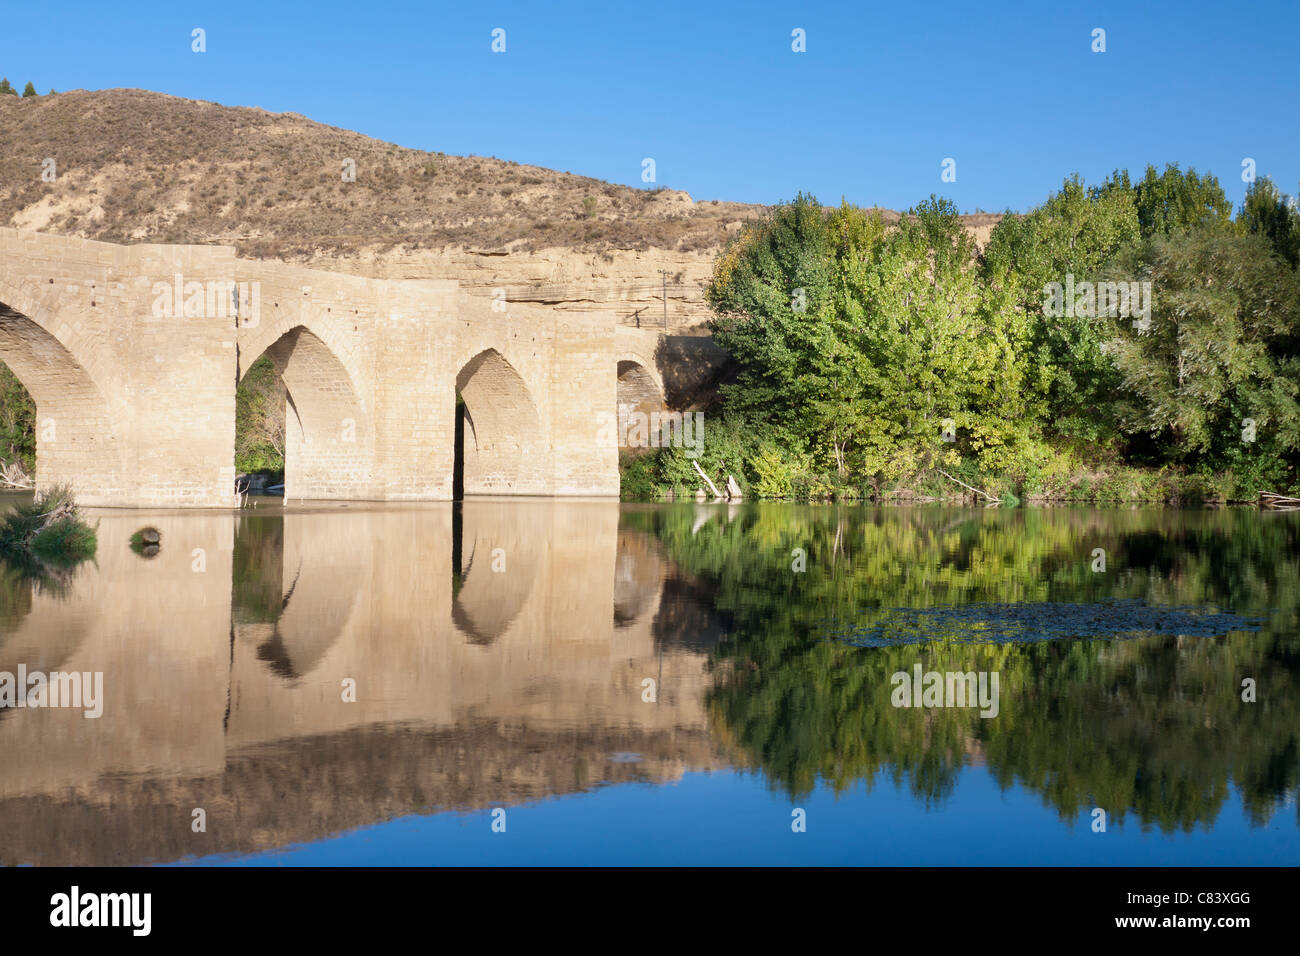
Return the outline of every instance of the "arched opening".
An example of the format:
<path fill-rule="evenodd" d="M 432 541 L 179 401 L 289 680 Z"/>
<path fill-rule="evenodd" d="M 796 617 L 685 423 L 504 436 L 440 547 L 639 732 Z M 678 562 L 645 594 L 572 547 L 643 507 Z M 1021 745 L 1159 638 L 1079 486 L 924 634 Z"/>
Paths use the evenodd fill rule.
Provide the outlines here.
<path fill-rule="evenodd" d="M 663 563 L 654 539 L 649 535 L 638 531 L 623 530 L 618 533 L 614 583 L 613 623 L 616 628 L 625 628 L 635 623 L 654 605 L 659 595 L 664 575 Z"/>
<path fill-rule="evenodd" d="M 250 367 L 240 380 L 236 393 L 235 466 L 239 491 L 257 494 L 282 494 L 284 489 L 287 389 L 280 373 L 268 355 L 263 354 Z"/>
<path fill-rule="evenodd" d="M 236 406 L 236 469 L 245 472 L 258 467 L 274 481 L 276 465 L 283 474 L 282 491 L 286 499 L 372 498 L 374 478 L 371 467 L 374 437 L 370 422 L 346 368 L 324 341 L 300 325 L 286 332 L 246 367 L 241 363 Z M 271 482 L 266 489 L 275 492 L 277 486 Z"/>
<path fill-rule="evenodd" d="M 5 433 L 0 439 L 0 459 L 22 462 L 23 472 L 32 472 L 37 489 L 60 484 L 69 485 L 81 504 L 112 503 L 123 493 L 119 442 L 106 401 L 90 375 L 59 340 L 25 314 L 0 301 L 0 359 L 6 368 L 0 375 L 0 427 Z"/>
<path fill-rule="evenodd" d="M 468 414 L 462 395 L 457 389 L 456 396 L 456 405 L 454 439 L 453 492 L 453 501 L 459 501 L 464 498 L 464 437 Z"/>
<path fill-rule="evenodd" d="M 0 673 L 15 674 L 21 664 L 31 670 L 47 672 L 60 669 L 75 656 L 90 634 L 94 625 L 94 615 L 84 599 L 70 601 L 62 590 L 38 587 L 29 579 L 0 565 Z M 0 720 L 9 709 L 0 705 Z"/>
<path fill-rule="evenodd" d="M 643 449 L 643 442 L 650 434 L 651 415 L 664 411 L 665 407 L 662 388 L 656 376 L 641 362 L 631 359 L 619 360 L 617 367 L 617 386 L 618 442 L 620 450 L 635 452 Z M 629 443 L 629 435 L 642 437 Z"/>
<path fill-rule="evenodd" d="M 30 394 L 6 363 L 0 360 L 0 491 L 20 489 L 29 486 L 35 474 L 35 404 Z"/>
<path fill-rule="evenodd" d="M 546 494 L 547 486 L 545 443 L 538 411 L 521 376 L 494 348 L 478 354 L 463 367 L 457 377 L 456 447 L 453 480 L 453 497 L 477 495 Z"/>

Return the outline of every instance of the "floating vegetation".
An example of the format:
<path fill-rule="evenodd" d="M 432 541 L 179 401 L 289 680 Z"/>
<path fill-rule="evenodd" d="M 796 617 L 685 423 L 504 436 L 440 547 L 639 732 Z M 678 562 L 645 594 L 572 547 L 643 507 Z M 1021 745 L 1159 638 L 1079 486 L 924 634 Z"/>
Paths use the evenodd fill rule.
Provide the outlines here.
<path fill-rule="evenodd" d="M 867 624 L 833 620 L 827 623 L 827 637 L 861 647 L 885 647 L 942 640 L 985 643 L 1023 643 L 1071 638 L 1110 638 L 1157 634 L 1214 637 L 1237 631 L 1258 631 L 1264 619 L 1248 618 L 1215 608 L 1190 606 L 1152 606 L 1141 600 L 1132 599 L 1079 603 L 1042 602 L 984 603 L 884 609 L 879 618 Z"/>
<path fill-rule="evenodd" d="M 158 530 L 150 526 L 138 530 L 130 536 L 130 547 L 133 552 L 146 558 L 153 558 L 159 553 L 161 545 L 161 535 Z"/>

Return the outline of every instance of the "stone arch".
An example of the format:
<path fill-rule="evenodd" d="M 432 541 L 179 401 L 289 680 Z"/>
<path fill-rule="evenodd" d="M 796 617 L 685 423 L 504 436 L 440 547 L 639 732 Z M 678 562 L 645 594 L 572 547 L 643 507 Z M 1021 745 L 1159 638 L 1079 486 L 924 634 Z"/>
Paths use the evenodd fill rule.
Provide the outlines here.
<path fill-rule="evenodd" d="M 662 381 L 652 364 L 647 364 L 638 355 L 620 355 L 617 364 L 617 411 L 619 426 L 617 434 L 620 448 L 626 447 L 628 434 L 649 434 L 648 424 L 641 430 L 630 427 L 629 419 L 634 415 L 644 416 L 644 422 L 649 422 L 651 415 L 665 410 L 666 406 Z"/>
<path fill-rule="evenodd" d="M 279 372 L 287 388 L 285 439 L 285 499 L 377 498 L 372 468 L 375 438 L 373 422 L 354 386 L 352 375 L 325 341 L 305 325 L 295 325 L 264 348 L 264 352 Z M 238 376 L 241 381 L 257 357 L 245 363 L 241 355 Z"/>
<path fill-rule="evenodd" d="M 27 390 L 36 406 L 36 480 L 38 489 L 61 483 L 71 486 L 80 502 L 87 505 L 116 503 L 124 493 L 122 446 L 112 409 L 92 375 L 59 336 L 76 338 L 76 329 L 66 329 L 58 334 L 49 327 L 56 317 L 46 296 L 32 294 L 23 284 L 15 286 L 0 280 L 0 357 Z"/>
<path fill-rule="evenodd" d="M 47 332 L 53 334 L 50 326 L 58 311 L 58 286 L 52 281 L 44 284 L 22 279 L 11 274 L 7 271 L 0 274 L 0 298 L 10 310 L 20 313 Z"/>
<path fill-rule="evenodd" d="M 661 410 L 666 406 L 663 382 L 654 366 L 638 356 L 628 355 L 620 355 L 617 362 L 617 388 L 618 400 L 620 404 L 644 405 L 655 410 Z"/>
<path fill-rule="evenodd" d="M 463 487 L 465 495 L 486 494 L 546 494 L 550 490 L 546 468 L 549 460 L 539 412 L 529 389 L 517 370 L 493 347 L 478 353 L 461 368 L 456 378 L 456 388 L 466 405 L 463 438 Z"/>
<path fill-rule="evenodd" d="M 0 672 L 15 673 L 19 664 L 24 664 L 30 671 L 49 671 L 61 668 L 84 643 L 90 631 L 94 617 L 85 600 L 69 600 L 67 595 L 59 592 L 43 593 L 29 578 L 9 570 L 0 581 L 0 587 L 11 593 L 0 596 Z"/>

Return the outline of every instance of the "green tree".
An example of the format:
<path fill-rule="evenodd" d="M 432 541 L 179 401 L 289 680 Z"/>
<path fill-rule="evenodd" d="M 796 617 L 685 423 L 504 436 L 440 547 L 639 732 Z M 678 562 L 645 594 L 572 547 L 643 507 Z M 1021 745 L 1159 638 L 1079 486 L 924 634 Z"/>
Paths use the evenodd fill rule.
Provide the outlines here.
<path fill-rule="evenodd" d="M 983 277 L 992 285 L 1009 288 L 1018 305 L 1032 316 L 1033 351 L 1043 368 L 1048 390 L 1048 418 L 1056 434 L 1099 443 L 1119 437 L 1118 423 L 1111 411 L 1111 398 L 1119 382 L 1113 363 L 1101 348 L 1110 334 L 1107 322 L 1076 315 L 1048 315 L 1044 308 L 1047 283 L 1064 283 L 1071 274 L 1078 282 L 1098 280 L 1104 265 L 1124 247 L 1138 240 L 1140 233 L 1136 197 L 1126 172 L 1117 172 L 1099 186 L 1086 187 L 1077 174 L 1064 182 L 1061 189 L 1025 216 L 1006 215 L 993 230 L 983 255 Z"/>
<path fill-rule="evenodd" d="M 12 86 L 7 77 L 0 78 L 0 95 L 17 95 L 17 91 Z"/>
<path fill-rule="evenodd" d="M 241 472 L 251 472 L 263 470 L 280 471 L 284 469 L 285 441 L 286 389 L 281 376 L 269 357 L 263 355 L 249 367 L 236 392 L 236 442 L 235 467 Z"/>
<path fill-rule="evenodd" d="M 1300 214 L 1293 199 L 1281 193 L 1268 177 L 1260 177 L 1249 187 L 1237 220 L 1239 228 L 1247 234 L 1261 234 L 1269 240 L 1277 254 L 1295 268 L 1300 261 Z"/>
<path fill-rule="evenodd" d="M 1142 238 L 1165 237 L 1191 229 L 1226 228 L 1231 224 L 1232 207 L 1217 179 L 1211 174 L 1200 176 L 1191 168 L 1184 172 L 1175 164 L 1167 164 L 1163 172 L 1159 174 L 1154 166 L 1148 166 L 1142 180 L 1136 185 L 1136 204 Z"/>
<path fill-rule="evenodd" d="M 1029 361 L 1029 328 L 1025 312 L 1016 309 L 1011 290 L 981 283 L 974 244 L 951 202 L 933 197 L 915 208 L 866 255 L 847 256 L 844 262 L 840 310 L 845 318 L 864 378 L 860 414 L 872 426 L 863 436 L 861 462 L 864 472 L 888 480 L 956 459 L 961 452 L 971 452 L 988 467 L 1000 468 L 1038 422 L 1042 380 Z M 944 420 L 949 418 L 961 436 L 961 442 L 946 446 L 940 439 Z"/>
<path fill-rule="evenodd" d="M 879 240 L 884 225 L 846 206 L 833 215 L 824 210 L 814 197 L 800 195 L 792 202 L 778 207 L 736 239 L 717 261 L 707 297 L 717 316 L 712 325 L 716 340 L 733 355 L 741 367 L 736 384 L 722 387 L 727 407 L 754 419 L 768 421 L 795 446 L 804 446 L 811 438 L 829 445 L 841 471 L 845 468 L 844 451 L 860 422 L 853 405 L 862 388 L 861 366 L 844 361 L 846 334 L 835 304 L 836 259 L 848 246 L 855 250 Z"/>
<path fill-rule="evenodd" d="M 1007 290 L 981 284 L 974 246 L 951 202 L 930 197 L 890 229 L 877 216 L 845 204 L 827 212 L 812 197 L 802 196 L 776 209 L 735 241 L 718 261 L 707 297 L 717 316 L 712 324 L 716 340 L 739 361 L 737 382 L 721 389 L 727 406 L 776 428 L 792 457 L 806 450 L 841 475 L 888 482 L 970 451 L 992 464 L 1023 439 L 1035 420 L 1037 385 L 1027 365 L 1027 325 Z M 964 431 L 960 448 L 940 440 L 945 418 Z"/>
<path fill-rule="evenodd" d="M 1245 482 L 1241 492 L 1254 495 L 1265 484 L 1287 481 L 1288 468 L 1293 476 L 1300 445 L 1300 282 L 1295 271 L 1282 261 L 1264 236 L 1214 232 L 1185 235 L 1176 240 L 1157 239 L 1145 247 L 1132 249 L 1116 264 L 1121 274 L 1148 265 L 1154 292 L 1152 320 L 1148 330 L 1122 329 L 1110 344 L 1127 395 L 1117 397 L 1117 408 L 1129 427 L 1165 443 L 1174 461 L 1210 469 L 1233 469 Z"/>
<path fill-rule="evenodd" d="M 28 81 L 26 84 L 22 94 L 23 97 L 34 97 L 38 95 L 31 81 Z"/>

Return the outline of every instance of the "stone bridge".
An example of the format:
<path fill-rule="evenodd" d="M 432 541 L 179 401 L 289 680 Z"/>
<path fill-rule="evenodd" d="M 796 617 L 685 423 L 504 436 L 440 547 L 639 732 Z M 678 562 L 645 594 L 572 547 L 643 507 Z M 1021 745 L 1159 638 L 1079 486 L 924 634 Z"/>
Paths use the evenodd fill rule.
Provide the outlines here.
<path fill-rule="evenodd" d="M 619 491 L 617 405 L 664 406 L 659 333 L 619 326 L 613 315 L 563 313 L 467 295 L 454 280 L 379 280 L 237 257 L 232 247 L 142 244 L 129 246 L 0 228 L 0 359 L 16 374 L 36 402 L 37 487 L 67 483 L 86 506 L 235 506 L 235 389 L 254 361 L 267 354 L 287 383 L 286 497 L 293 499 L 448 500 L 457 489 L 457 436 L 463 429 L 463 493 L 538 496 L 614 496 Z"/>

